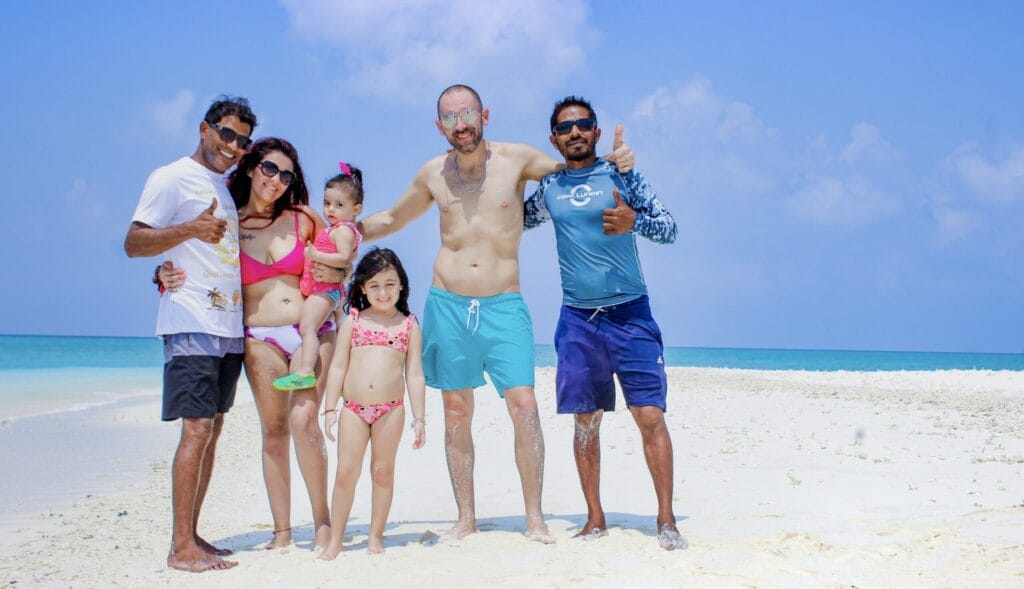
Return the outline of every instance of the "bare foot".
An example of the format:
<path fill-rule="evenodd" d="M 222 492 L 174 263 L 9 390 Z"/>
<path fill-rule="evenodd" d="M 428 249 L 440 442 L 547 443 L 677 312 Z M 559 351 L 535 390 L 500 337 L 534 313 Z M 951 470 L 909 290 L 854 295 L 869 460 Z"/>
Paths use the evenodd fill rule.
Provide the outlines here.
<path fill-rule="evenodd" d="M 602 513 L 601 517 L 593 519 L 588 519 L 583 528 L 576 533 L 573 537 L 588 541 L 603 537 L 608 535 L 606 523 Z"/>
<path fill-rule="evenodd" d="M 608 535 L 607 529 L 599 527 L 595 527 L 589 528 L 585 527 L 572 536 L 583 541 L 592 541 Z"/>
<path fill-rule="evenodd" d="M 545 544 L 552 544 L 556 543 L 556 539 L 547 531 L 542 532 L 538 531 L 527 531 L 525 536 L 528 540 Z"/>
<path fill-rule="evenodd" d="M 328 561 L 334 560 L 344 549 L 343 545 L 340 542 L 337 546 L 333 546 L 328 544 L 318 558 L 321 560 Z"/>
<path fill-rule="evenodd" d="M 219 557 L 224 557 L 233 554 L 232 549 L 223 548 L 219 548 L 197 535 L 195 535 L 194 539 L 198 547 L 209 554 Z"/>
<path fill-rule="evenodd" d="M 367 552 L 370 554 L 382 554 L 385 552 L 383 544 L 383 538 L 374 538 L 370 537 L 372 538 L 368 538 L 368 543 Z"/>
<path fill-rule="evenodd" d="M 173 549 L 169 552 L 167 559 L 167 563 L 169 567 L 179 570 L 198 573 L 213 570 L 225 570 L 237 566 L 238 562 L 224 560 L 210 554 L 201 549 L 197 546 L 175 552 Z"/>
<path fill-rule="evenodd" d="M 330 527 L 327 525 L 322 525 L 316 530 L 315 537 L 314 550 L 318 548 L 322 549 L 328 546 L 330 539 Z"/>
<path fill-rule="evenodd" d="M 527 530 L 525 536 L 529 540 L 545 544 L 553 544 L 556 542 L 555 538 L 551 535 L 547 526 L 542 518 L 534 521 L 527 521 Z"/>
<path fill-rule="evenodd" d="M 291 528 L 285 528 L 283 529 L 273 531 L 273 539 L 268 544 L 264 546 L 264 550 L 274 550 L 288 547 L 291 543 L 292 539 Z"/>
<path fill-rule="evenodd" d="M 458 521 L 445 535 L 446 539 L 456 540 L 460 540 L 471 534 L 480 532 L 474 519 L 470 521 Z"/>
<path fill-rule="evenodd" d="M 674 523 L 665 523 L 660 526 L 658 535 L 659 545 L 664 549 L 670 551 L 678 549 L 680 550 L 688 548 L 688 542 L 679 532 Z"/>

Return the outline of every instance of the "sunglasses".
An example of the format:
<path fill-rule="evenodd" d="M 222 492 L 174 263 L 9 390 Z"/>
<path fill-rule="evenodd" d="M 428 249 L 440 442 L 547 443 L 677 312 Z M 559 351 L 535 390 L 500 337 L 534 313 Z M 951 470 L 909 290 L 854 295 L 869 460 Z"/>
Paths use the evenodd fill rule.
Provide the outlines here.
<path fill-rule="evenodd" d="M 553 133 L 560 136 L 565 135 L 571 132 L 573 127 L 578 127 L 580 131 L 587 132 L 593 130 L 596 125 L 596 120 L 593 118 L 580 118 L 582 119 L 569 120 L 558 123 L 552 128 Z"/>
<path fill-rule="evenodd" d="M 272 178 L 280 174 L 278 179 L 285 187 L 290 186 L 297 176 L 294 172 L 286 170 L 282 170 L 273 162 L 269 160 L 264 160 L 258 165 L 261 171 L 267 178 Z"/>
<path fill-rule="evenodd" d="M 226 143 L 236 142 L 236 143 L 240 149 L 247 149 L 252 143 L 250 136 L 242 135 L 231 129 L 218 124 L 208 123 L 210 127 L 216 130 L 222 140 Z"/>
<path fill-rule="evenodd" d="M 480 113 L 474 109 L 468 108 L 461 111 L 451 111 L 444 114 L 440 117 L 440 121 L 445 129 L 452 129 L 456 127 L 459 118 L 467 125 L 472 125 L 477 121 Z"/>

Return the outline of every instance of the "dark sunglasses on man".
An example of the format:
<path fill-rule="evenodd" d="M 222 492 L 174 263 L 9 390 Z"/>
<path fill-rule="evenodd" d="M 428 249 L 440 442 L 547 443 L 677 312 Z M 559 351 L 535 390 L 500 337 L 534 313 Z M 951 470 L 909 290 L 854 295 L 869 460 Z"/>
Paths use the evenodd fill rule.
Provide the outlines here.
<path fill-rule="evenodd" d="M 573 127 L 578 127 L 581 132 L 588 132 L 593 130 L 596 125 L 596 119 L 587 117 L 579 119 L 563 121 L 555 125 L 552 129 L 553 133 L 560 136 L 570 133 Z"/>
<path fill-rule="evenodd" d="M 289 186 L 294 180 L 296 176 L 294 172 L 286 170 L 282 170 L 273 162 L 269 160 L 264 160 L 259 165 L 260 170 L 266 177 L 271 178 L 279 174 L 279 181 L 285 186 Z"/>
<path fill-rule="evenodd" d="M 229 128 L 217 124 L 207 123 L 210 127 L 217 131 L 221 139 L 226 143 L 236 142 L 236 143 L 240 149 L 246 149 L 253 143 L 249 136 L 239 134 L 235 131 Z"/>

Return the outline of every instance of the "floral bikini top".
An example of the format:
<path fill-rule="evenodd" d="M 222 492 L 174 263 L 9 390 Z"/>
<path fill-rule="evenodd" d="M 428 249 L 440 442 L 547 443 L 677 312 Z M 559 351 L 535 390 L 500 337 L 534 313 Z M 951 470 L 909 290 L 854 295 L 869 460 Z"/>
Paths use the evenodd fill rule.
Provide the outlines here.
<path fill-rule="evenodd" d="M 413 314 L 409 314 L 404 326 L 399 332 L 395 333 L 382 330 L 375 330 L 363 327 L 359 322 L 359 310 L 353 307 L 349 313 L 352 318 L 353 324 L 352 338 L 351 343 L 352 347 L 373 346 L 383 346 L 403 352 L 408 352 L 409 336 L 413 322 L 415 318 Z"/>

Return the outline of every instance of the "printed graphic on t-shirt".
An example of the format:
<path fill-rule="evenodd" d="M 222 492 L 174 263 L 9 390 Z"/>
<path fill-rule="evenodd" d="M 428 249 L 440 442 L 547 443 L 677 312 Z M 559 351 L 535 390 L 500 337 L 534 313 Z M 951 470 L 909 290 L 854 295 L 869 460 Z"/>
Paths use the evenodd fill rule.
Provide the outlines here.
<path fill-rule="evenodd" d="M 604 190 L 594 190 L 589 184 L 580 184 L 575 186 L 566 194 L 557 195 L 555 200 L 564 200 L 568 199 L 571 204 L 578 207 L 585 206 L 591 202 L 592 198 L 603 196 Z"/>
<path fill-rule="evenodd" d="M 240 267 L 239 257 L 238 226 L 237 217 L 234 215 L 226 217 L 227 225 L 224 236 L 219 243 L 214 246 L 220 258 L 220 262 L 224 265 L 234 269 L 233 274 L 238 272 Z"/>

